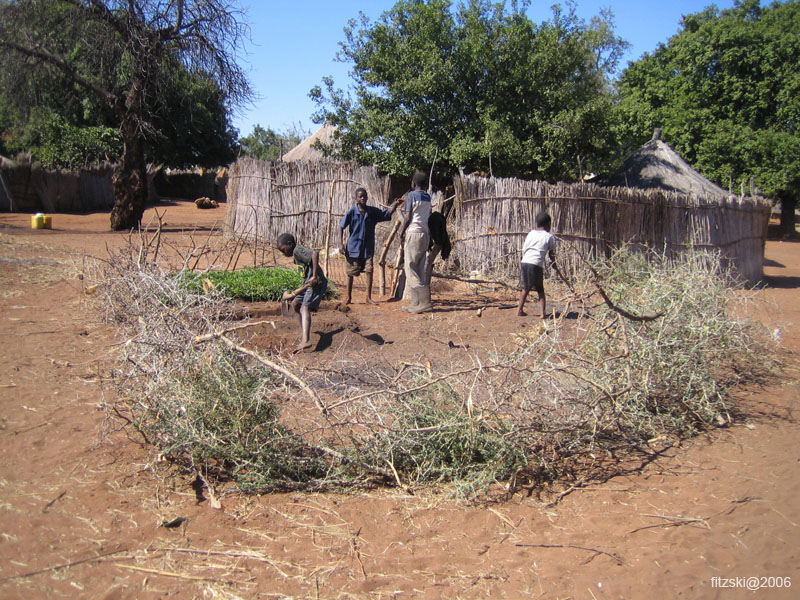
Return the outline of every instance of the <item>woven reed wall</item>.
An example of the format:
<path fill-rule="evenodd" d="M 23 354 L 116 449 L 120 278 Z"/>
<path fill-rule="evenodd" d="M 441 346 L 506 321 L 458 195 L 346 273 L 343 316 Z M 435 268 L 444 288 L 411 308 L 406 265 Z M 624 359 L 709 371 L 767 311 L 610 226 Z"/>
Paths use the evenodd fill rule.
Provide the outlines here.
<path fill-rule="evenodd" d="M 536 213 L 546 209 L 553 219 L 552 232 L 562 241 L 558 260 L 569 273 L 580 267 L 580 256 L 591 257 L 607 256 L 614 248 L 627 244 L 635 248 L 650 248 L 670 254 L 693 247 L 699 250 L 719 251 L 724 263 L 731 266 L 747 281 L 753 284 L 761 279 L 770 201 L 760 197 L 730 197 L 721 203 L 667 191 L 603 187 L 587 183 L 559 184 L 503 178 L 488 178 L 466 175 L 454 179 L 456 194 L 453 219 L 449 226 L 454 255 L 461 269 L 510 278 L 518 278 L 522 244 L 528 231 L 534 227 Z"/>
<path fill-rule="evenodd" d="M 10 210 L 12 201 L 15 212 L 36 212 L 41 211 L 53 213 L 86 212 L 111 209 L 115 201 L 112 183 L 114 165 L 106 165 L 74 171 L 45 171 L 40 168 L 32 168 L 30 164 L 21 164 L 3 169 L 11 200 L 5 199 L 0 206 L 0 210 Z M 150 184 L 150 200 L 158 198 Z"/>
<path fill-rule="evenodd" d="M 98 210 L 107 210 L 113 207 L 115 201 L 112 183 L 113 166 L 108 166 L 71 172 L 42 172 L 35 182 L 38 197 L 45 212 L 80 212 Z"/>
<path fill-rule="evenodd" d="M 115 202 L 114 192 L 112 183 L 113 169 L 112 165 L 107 167 L 89 170 L 81 170 L 79 176 L 79 188 L 81 201 L 79 210 L 87 211 L 94 210 L 107 210 L 114 206 Z M 151 188 L 149 200 L 157 198 Z"/>
<path fill-rule="evenodd" d="M 347 162 L 317 161 L 271 162 L 246 158 L 237 160 L 228 170 L 227 194 L 226 233 L 256 239 L 272 244 L 281 233 L 287 232 L 293 234 L 300 244 L 322 250 L 340 247 L 340 220 L 354 204 L 355 189 L 362 187 L 367 190 L 370 205 L 385 208 L 390 201 L 390 179 L 379 174 L 376 169 Z M 322 259 L 328 277 L 338 282 L 346 281 L 344 260 L 335 260 L 332 255 L 329 260 Z M 393 226 L 393 222 L 383 222 L 376 227 L 376 261 Z M 398 245 L 396 240 L 387 256 L 387 264 L 394 264 Z M 399 218 L 399 211 L 395 215 L 393 221 Z M 440 194 L 432 200 L 440 200 Z"/>
<path fill-rule="evenodd" d="M 3 210 L 12 210 L 16 212 L 37 212 L 41 210 L 41 205 L 32 178 L 32 170 L 30 164 L 14 165 L 7 164 L 2 168 L 5 180 L 4 195 L 6 199 L 2 206 Z"/>
<path fill-rule="evenodd" d="M 330 230 L 331 246 L 338 245 L 338 223 L 353 203 L 355 190 L 361 186 L 367 190 L 370 204 L 383 207 L 388 200 L 388 178 L 382 177 L 372 167 L 360 167 L 354 163 L 320 162 L 307 162 L 275 163 L 246 158 L 234 163 L 228 171 L 226 231 L 239 235 L 254 236 L 272 243 L 283 232 L 293 233 L 300 244 L 318 248 L 324 247 L 327 235 Z"/>

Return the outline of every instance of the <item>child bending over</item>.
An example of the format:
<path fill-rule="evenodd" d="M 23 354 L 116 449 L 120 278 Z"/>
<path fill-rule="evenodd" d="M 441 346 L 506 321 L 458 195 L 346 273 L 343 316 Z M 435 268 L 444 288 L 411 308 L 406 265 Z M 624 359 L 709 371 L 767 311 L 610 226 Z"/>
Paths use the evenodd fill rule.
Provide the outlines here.
<path fill-rule="evenodd" d="M 277 249 L 286 256 L 294 258 L 294 263 L 304 267 L 303 285 L 294 290 L 288 290 L 283 293 L 282 299 L 289 301 L 299 316 L 301 329 L 301 339 L 295 351 L 300 352 L 312 346 L 310 339 L 311 313 L 317 311 L 323 296 L 327 288 L 327 280 L 319 264 L 319 255 L 318 251 L 298 245 L 293 235 L 284 232 L 277 238 Z"/>

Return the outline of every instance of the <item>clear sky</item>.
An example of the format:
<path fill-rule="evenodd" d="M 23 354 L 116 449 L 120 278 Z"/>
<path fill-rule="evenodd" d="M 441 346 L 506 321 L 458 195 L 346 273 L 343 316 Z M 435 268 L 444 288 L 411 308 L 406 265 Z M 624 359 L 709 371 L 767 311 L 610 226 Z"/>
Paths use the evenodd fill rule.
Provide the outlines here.
<path fill-rule="evenodd" d="M 252 105 L 243 108 L 234 116 L 233 124 L 242 136 L 250 135 L 255 125 L 283 132 L 295 126 L 313 132 L 318 127 L 310 120 L 316 106 L 307 95 L 311 88 L 321 84 L 323 76 L 332 76 L 336 87 L 347 89 L 351 83 L 348 73 L 352 65 L 334 61 L 340 43 L 344 38 L 343 30 L 350 18 L 357 18 L 360 10 L 373 22 L 395 4 L 395 0 L 297 0 L 290 2 L 279 0 L 243 0 L 251 30 L 251 43 L 247 44 L 243 63 L 257 96 Z M 732 7 L 735 0 L 665 0 L 577 0 L 577 15 L 587 22 L 604 8 L 610 8 L 614 14 L 616 34 L 632 45 L 620 64 L 620 71 L 630 61 L 638 59 L 646 52 L 651 52 L 677 32 L 683 15 L 699 12 L 713 3 L 721 10 Z M 529 18 L 537 24 L 552 17 L 551 6 L 557 2 L 532 0 L 528 8 Z"/>

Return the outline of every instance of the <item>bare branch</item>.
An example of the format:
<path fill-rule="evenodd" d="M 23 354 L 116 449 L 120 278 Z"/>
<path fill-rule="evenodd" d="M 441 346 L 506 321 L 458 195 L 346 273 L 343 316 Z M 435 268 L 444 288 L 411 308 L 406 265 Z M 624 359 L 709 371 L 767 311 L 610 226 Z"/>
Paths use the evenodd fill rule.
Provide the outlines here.
<path fill-rule="evenodd" d="M 83 87 L 97 94 L 113 107 L 119 105 L 119 97 L 102 87 L 78 74 L 62 57 L 57 56 L 42 48 L 31 48 L 6 40 L 0 40 L 0 45 L 30 57 L 35 58 L 52 65 L 58 68 L 66 75 Z"/>

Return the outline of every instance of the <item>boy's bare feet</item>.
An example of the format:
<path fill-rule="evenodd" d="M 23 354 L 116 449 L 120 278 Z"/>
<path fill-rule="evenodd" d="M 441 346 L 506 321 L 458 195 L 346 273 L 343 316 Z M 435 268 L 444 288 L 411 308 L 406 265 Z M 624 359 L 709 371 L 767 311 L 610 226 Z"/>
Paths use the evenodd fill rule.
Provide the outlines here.
<path fill-rule="evenodd" d="M 296 354 L 304 351 L 313 346 L 312 342 L 310 341 L 309 341 L 304 343 L 302 342 L 297 345 L 293 353 L 294 354 Z"/>
<path fill-rule="evenodd" d="M 345 305 L 347 305 L 351 304 L 352 300 L 350 297 L 347 297 L 345 301 Z"/>
<path fill-rule="evenodd" d="M 367 297 L 366 299 L 366 303 L 372 305 L 377 305 L 377 304 L 371 297 Z"/>
<path fill-rule="evenodd" d="M 521 310 L 519 310 L 517 314 L 517 316 L 524 317 L 522 316 L 527 316 L 527 313 Z"/>

